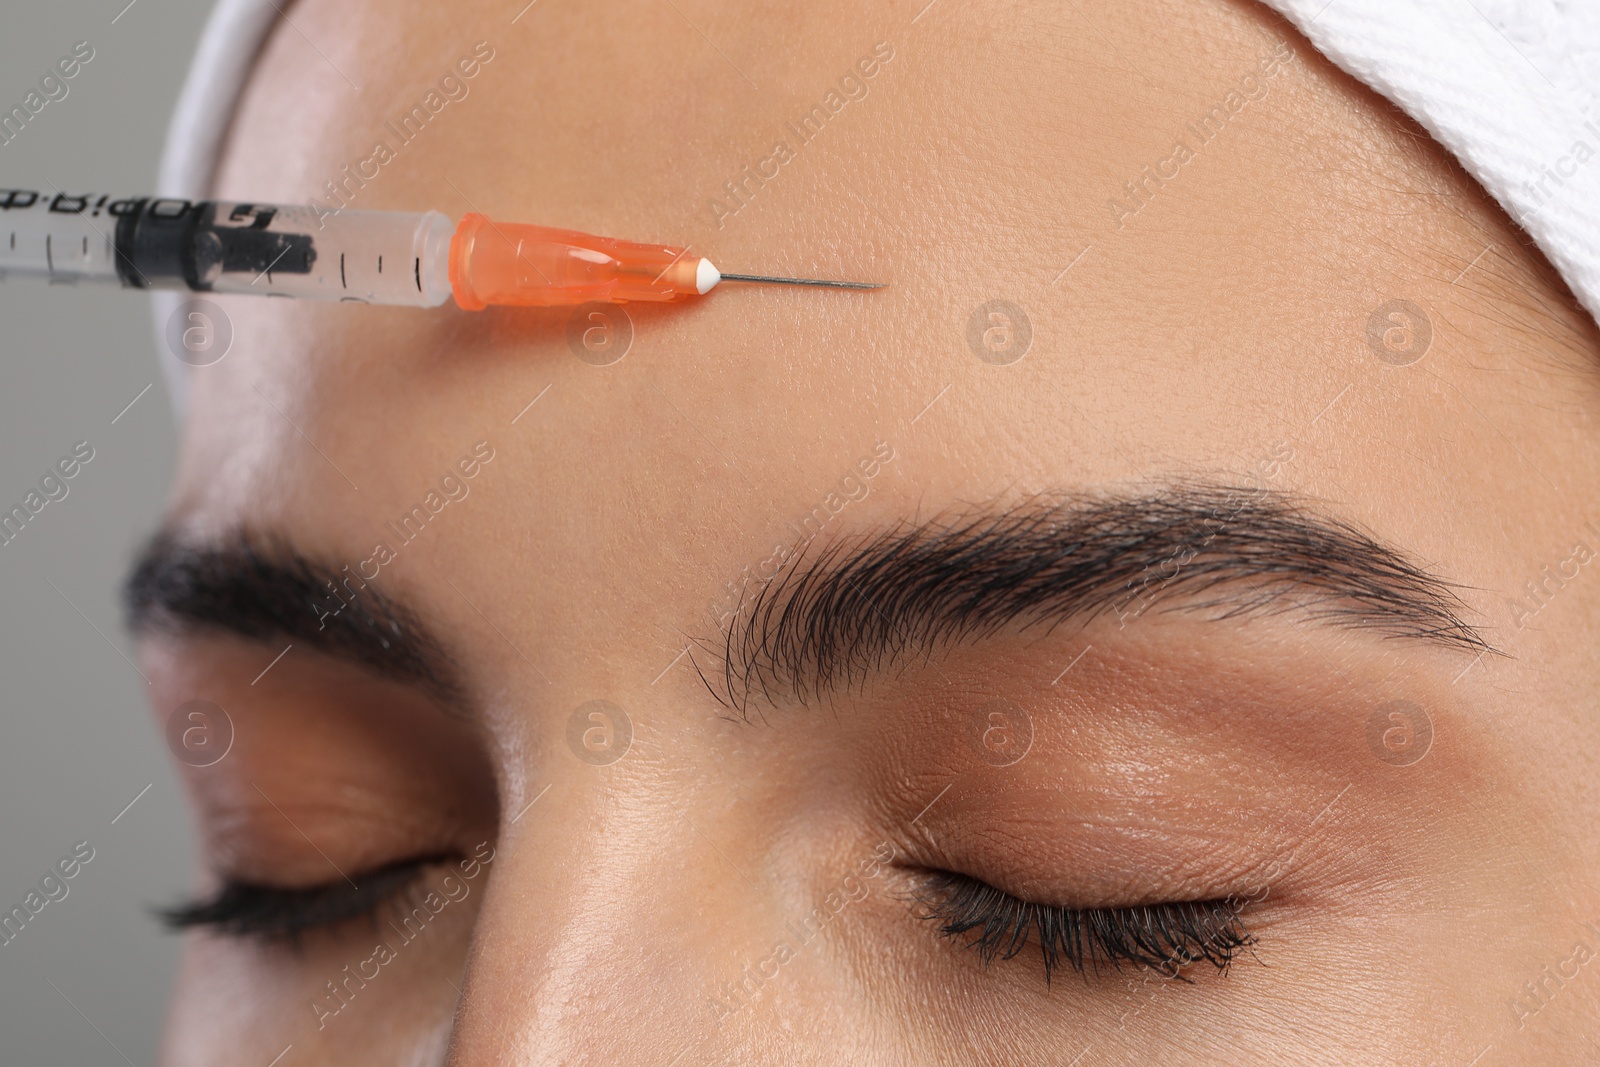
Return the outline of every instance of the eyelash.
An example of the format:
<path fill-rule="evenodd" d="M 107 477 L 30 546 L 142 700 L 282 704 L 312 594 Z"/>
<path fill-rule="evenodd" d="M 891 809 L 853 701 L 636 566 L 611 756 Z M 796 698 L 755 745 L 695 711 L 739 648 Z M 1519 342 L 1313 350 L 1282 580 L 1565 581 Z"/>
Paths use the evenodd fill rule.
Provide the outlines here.
<path fill-rule="evenodd" d="M 924 908 L 920 917 L 937 923 L 939 933 L 977 952 L 984 965 L 1018 956 L 1032 939 L 1039 942 L 1047 985 L 1064 962 L 1082 976 L 1106 963 L 1119 970 L 1123 961 L 1190 982 L 1180 969 L 1203 958 L 1225 974 L 1240 951 L 1257 943 L 1239 920 L 1240 905 L 1234 898 L 1113 908 L 1067 909 L 1023 901 L 977 879 L 947 871 L 931 874 L 928 892 L 917 898 Z M 365 874 L 355 886 L 343 881 L 302 889 L 285 889 L 246 882 L 228 881 L 212 896 L 157 910 L 157 917 L 168 930 L 208 929 L 226 936 L 295 944 L 308 932 L 376 914 L 379 907 L 414 884 L 425 869 L 440 859 L 408 860 Z"/>
<path fill-rule="evenodd" d="M 307 932 L 374 915 L 382 905 L 414 884 L 426 868 L 443 860 L 434 857 L 393 864 L 364 874 L 354 886 L 345 880 L 302 889 L 287 889 L 248 882 L 230 881 L 208 897 L 156 910 L 156 917 L 170 931 L 207 929 L 225 936 L 294 944 Z"/>
<path fill-rule="evenodd" d="M 1034 939 L 1040 944 L 1047 984 L 1064 963 L 1087 978 L 1086 967 L 1098 975 L 1102 962 L 1118 970 L 1125 961 L 1188 982 L 1180 969 L 1203 959 L 1225 974 L 1235 956 L 1258 940 L 1239 922 L 1240 903 L 1236 898 L 1105 908 L 1065 908 L 1025 902 L 977 879 L 949 872 L 931 873 L 928 892 L 918 898 L 923 907 L 922 917 L 938 924 L 938 932 L 975 950 L 986 967 L 996 959 L 1013 959 Z"/>

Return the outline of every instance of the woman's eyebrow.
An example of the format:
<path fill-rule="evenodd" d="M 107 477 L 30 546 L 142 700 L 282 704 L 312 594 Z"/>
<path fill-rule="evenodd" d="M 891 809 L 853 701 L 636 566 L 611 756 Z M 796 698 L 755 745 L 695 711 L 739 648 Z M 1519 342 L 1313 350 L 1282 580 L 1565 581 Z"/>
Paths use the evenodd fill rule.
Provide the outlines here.
<path fill-rule="evenodd" d="M 794 561 L 733 617 L 724 634 L 720 686 L 707 680 L 717 698 L 744 711 L 757 695 L 767 702 L 800 699 L 859 682 L 910 652 L 991 636 L 1006 628 L 1048 627 L 1113 612 L 1126 623 L 1160 602 L 1170 610 L 1212 610 L 1214 620 L 1295 612 L 1325 624 L 1372 631 L 1386 638 L 1418 639 L 1478 654 L 1497 651 L 1457 614 L 1462 602 L 1447 583 L 1347 521 L 1322 515 L 1288 493 L 1189 480 L 1130 496 L 1033 501 L 1001 512 L 969 513 L 834 542 L 813 558 Z"/>
<path fill-rule="evenodd" d="M 291 641 L 389 679 L 420 688 L 452 710 L 465 707 L 465 694 L 456 665 L 441 643 L 409 607 L 340 569 L 305 556 L 284 541 L 236 531 L 214 541 L 193 543 L 166 532 L 157 534 L 141 552 L 122 587 L 128 629 L 136 633 L 164 630 L 220 632 L 261 643 Z"/>

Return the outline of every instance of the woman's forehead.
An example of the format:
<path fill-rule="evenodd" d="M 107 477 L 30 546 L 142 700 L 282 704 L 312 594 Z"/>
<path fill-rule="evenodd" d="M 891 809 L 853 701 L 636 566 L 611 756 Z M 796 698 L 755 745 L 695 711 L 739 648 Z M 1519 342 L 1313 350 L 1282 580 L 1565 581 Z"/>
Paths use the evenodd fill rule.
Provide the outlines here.
<path fill-rule="evenodd" d="M 1208 29 L 1216 48 L 1178 49 L 1183 27 L 1133 13 L 1128 23 L 1041 6 L 999 28 L 942 9 L 894 32 L 846 5 L 786 13 L 796 32 L 783 46 L 743 19 L 699 27 L 665 5 L 620 21 L 585 9 L 533 7 L 511 23 L 497 12 L 385 11 L 307 4 L 273 36 L 246 91 L 219 174 L 217 192 L 349 208 L 468 211 L 687 245 L 727 268 L 888 280 L 878 293 L 719 291 L 694 307 L 613 309 L 601 332 L 628 337 L 623 357 L 601 366 L 579 342 L 594 327 L 564 311 L 459 313 L 234 301 L 235 355 L 198 373 L 183 495 L 229 510 L 302 503 L 348 527 L 380 492 L 402 500 L 418 477 L 481 438 L 528 451 L 527 492 L 503 517 L 525 525 L 536 511 L 604 498 L 638 517 L 576 539 L 659 538 L 677 522 L 759 528 L 823 495 L 882 441 L 906 454 L 902 508 L 1198 468 L 1246 473 L 1292 446 L 1306 480 L 1337 457 L 1339 476 L 1402 525 L 1411 479 L 1393 457 L 1436 448 L 1463 415 L 1436 402 L 1440 377 L 1472 396 L 1488 379 L 1440 355 L 1471 345 L 1472 295 L 1443 275 L 1417 277 L 1408 247 L 1468 261 L 1496 217 L 1478 190 L 1407 133 L 1351 121 L 1346 102 L 1357 90 L 1265 16 L 1240 7 Z M 1456 436 L 1449 462 L 1517 463 Z M 977 46 L 1028 50 L 1027 65 L 974 64 Z M 1107 51 L 1162 60 L 1159 87 Z"/>

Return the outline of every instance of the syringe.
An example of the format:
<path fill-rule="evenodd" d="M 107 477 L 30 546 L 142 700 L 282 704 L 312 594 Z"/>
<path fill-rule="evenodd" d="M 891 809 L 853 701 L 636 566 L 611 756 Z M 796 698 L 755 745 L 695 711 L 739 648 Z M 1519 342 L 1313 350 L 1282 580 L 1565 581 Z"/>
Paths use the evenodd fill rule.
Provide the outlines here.
<path fill-rule="evenodd" d="M 461 308 L 477 311 L 491 305 L 538 307 L 600 302 L 671 301 L 706 294 L 722 280 L 874 290 L 879 284 L 722 273 L 706 258 L 688 255 L 688 249 L 612 239 L 542 226 L 497 222 L 470 212 L 455 226 L 440 212 L 329 211 L 313 207 L 245 202 L 50 194 L 24 190 L 0 190 L 0 279 L 13 275 L 46 277 L 56 282 L 116 282 L 127 288 L 180 289 L 210 293 L 240 293 L 405 306 L 437 307 L 452 296 Z"/>

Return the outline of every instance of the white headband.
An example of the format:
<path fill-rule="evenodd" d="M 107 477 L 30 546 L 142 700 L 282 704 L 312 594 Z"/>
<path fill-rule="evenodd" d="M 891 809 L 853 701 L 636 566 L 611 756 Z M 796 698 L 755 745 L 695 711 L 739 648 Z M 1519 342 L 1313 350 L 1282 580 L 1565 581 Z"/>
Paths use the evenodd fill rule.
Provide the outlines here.
<path fill-rule="evenodd" d="M 1262 0 L 1287 18 L 1334 63 L 1399 106 L 1431 133 L 1534 239 L 1591 315 L 1600 320 L 1600 16 L 1597 0 Z M 219 0 L 208 22 L 170 124 L 161 167 L 158 195 L 196 199 L 209 197 L 217 158 L 241 89 L 280 10 L 275 0 Z M 181 418 L 187 390 L 186 367 L 159 342 L 175 408 Z M 157 335 L 183 298 L 177 293 L 156 293 Z"/>
<path fill-rule="evenodd" d="M 209 198 L 217 161 L 242 88 L 280 11 L 273 0 L 219 0 L 206 24 L 168 128 L 155 195 L 187 199 Z M 157 343 L 176 416 L 181 420 L 186 407 L 188 385 L 187 366 L 167 347 L 165 323 L 186 297 L 182 292 L 158 291 L 153 294 Z"/>
<path fill-rule="evenodd" d="M 1600 321 L 1600 67 L 1600 4 L 1593 0 L 1263 0 L 1287 18 L 1334 63 L 1399 106 L 1433 135 L 1533 238 L 1589 313 Z"/>

